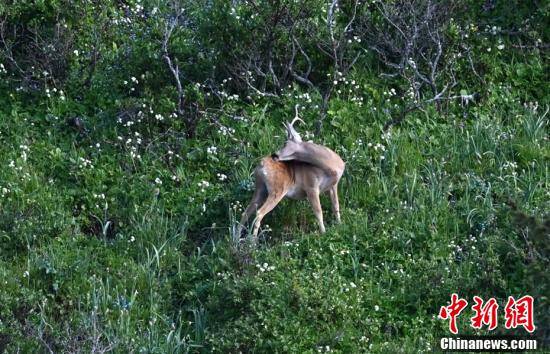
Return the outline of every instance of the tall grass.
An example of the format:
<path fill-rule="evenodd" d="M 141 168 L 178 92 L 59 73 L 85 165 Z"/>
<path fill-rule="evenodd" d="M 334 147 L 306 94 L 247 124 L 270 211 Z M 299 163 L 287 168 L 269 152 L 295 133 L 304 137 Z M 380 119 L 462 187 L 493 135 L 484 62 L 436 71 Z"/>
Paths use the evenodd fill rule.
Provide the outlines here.
<path fill-rule="evenodd" d="M 400 352 L 429 351 L 447 327 L 435 317 L 438 307 L 446 303 L 453 291 L 465 296 L 496 297 L 501 303 L 509 294 L 543 295 L 539 281 L 523 275 L 548 261 L 532 231 L 544 225 L 548 203 L 548 157 L 546 112 L 514 107 L 515 119 L 506 119 L 505 112 L 493 111 L 470 121 L 452 121 L 433 113 L 425 120 L 411 120 L 385 137 L 375 123 L 343 137 L 336 126 L 324 136 L 324 143 L 339 151 L 348 164 L 341 185 L 342 225 L 333 224 L 327 198 L 322 199 L 329 227 L 326 235 L 319 235 L 308 203 L 284 202 L 266 218 L 261 241 L 255 245 L 235 233 L 238 216 L 250 198 L 251 173 L 261 157 L 276 149 L 284 137 L 274 138 L 281 130 L 279 118 L 269 118 L 266 107 L 251 108 L 251 126 L 238 130 L 234 140 L 215 135 L 176 152 L 183 158 L 169 163 L 160 146 L 138 161 L 106 137 L 99 152 L 91 141 L 75 144 L 70 135 L 41 135 L 33 128 L 23 131 L 21 114 L 14 110 L 12 124 L 2 123 L 2 129 L 16 132 L 9 149 L 0 146 L 2 166 L 16 166 L 0 170 L 0 188 L 6 188 L 0 206 L 0 272 L 2 284 L 0 288 L 0 343 L 12 351 L 138 352 L 157 353 L 274 351 L 303 352 Z M 92 160 L 93 168 L 80 167 L 77 156 Z M 535 312 L 536 319 L 544 319 L 542 299 Z M 460 319 L 461 332 L 471 333 L 466 319 Z M 20 143 L 30 147 L 25 160 L 21 158 Z M 216 156 L 203 151 L 212 144 L 219 148 Z M 227 181 L 217 181 L 216 172 L 230 175 Z M 522 226 L 521 216 L 536 226 Z M 207 188 L 197 186 L 204 180 L 211 182 Z M 342 122 L 356 118 L 343 115 Z"/>

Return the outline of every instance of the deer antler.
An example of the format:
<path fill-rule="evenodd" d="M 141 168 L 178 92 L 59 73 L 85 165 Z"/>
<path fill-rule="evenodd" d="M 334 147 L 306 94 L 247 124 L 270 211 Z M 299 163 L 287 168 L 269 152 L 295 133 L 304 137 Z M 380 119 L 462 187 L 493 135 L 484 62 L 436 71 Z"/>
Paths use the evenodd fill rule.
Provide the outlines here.
<path fill-rule="evenodd" d="M 293 124 L 297 121 L 299 121 L 304 124 L 306 123 L 300 118 L 298 117 L 296 117 L 291 121 L 290 126 L 293 127 Z"/>
<path fill-rule="evenodd" d="M 305 124 L 305 123 L 302 119 L 298 117 L 298 105 L 296 105 L 295 108 L 295 116 L 293 120 L 289 123 L 288 122 L 284 123 L 283 124 L 287 130 L 287 135 L 288 139 L 293 140 L 296 142 L 302 142 L 301 136 L 299 134 L 294 128 L 293 126 L 296 121 L 299 121 Z"/>

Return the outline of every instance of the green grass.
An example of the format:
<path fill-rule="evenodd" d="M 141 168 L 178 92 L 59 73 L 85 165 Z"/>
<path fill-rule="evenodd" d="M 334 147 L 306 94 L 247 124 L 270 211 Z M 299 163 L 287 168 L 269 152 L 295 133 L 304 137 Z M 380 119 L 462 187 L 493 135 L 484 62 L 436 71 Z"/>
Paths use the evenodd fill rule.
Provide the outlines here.
<path fill-rule="evenodd" d="M 231 352 L 398 352 L 429 351 L 447 331 L 446 323 L 435 317 L 454 291 L 465 297 L 496 297 L 501 304 L 507 296 L 529 294 L 537 297 L 535 321 L 542 326 L 548 278 L 543 271 L 549 259 L 542 257 L 547 236 L 548 186 L 548 129 L 543 112 L 513 106 L 513 119 L 498 110 L 479 111 L 468 120 L 421 113 L 384 138 L 379 128 L 384 119 L 374 113 L 359 115 L 352 111 L 334 112 L 343 121 L 355 119 L 356 129 L 329 127 L 320 139 L 342 155 L 348 166 L 340 187 L 343 224 L 334 225 L 327 197 L 323 201 L 329 232 L 318 235 L 313 216 L 307 203 L 286 201 L 264 220 L 273 231 L 264 231 L 258 248 L 232 236 L 231 228 L 240 207 L 248 203 L 252 171 L 259 158 L 281 145 L 280 111 L 260 106 L 246 108 L 247 123 L 223 121 L 236 132 L 227 136 L 216 130 L 205 130 L 203 140 L 187 140 L 175 133 L 154 140 L 154 122 L 126 129 L 107 117 L 88 117 L 89 135 L 71 131 L 52 106 L 47 116 L 12 104 L 12 109 L 2 111 L 0 122 L 0 281 L 0 347 L 9 351 L 130 351 L 154 353 L 208 351 Z M 459 324 L 461 333 L 473 333 L 464 315 Z M 197 185 L 205 179 L 211 184 L 204 191 Z M 228 182 L 219 182 L 217 173 L 227 174 Z M 216 155 L 206 153 L 208 146 L 217 146 Z"/>

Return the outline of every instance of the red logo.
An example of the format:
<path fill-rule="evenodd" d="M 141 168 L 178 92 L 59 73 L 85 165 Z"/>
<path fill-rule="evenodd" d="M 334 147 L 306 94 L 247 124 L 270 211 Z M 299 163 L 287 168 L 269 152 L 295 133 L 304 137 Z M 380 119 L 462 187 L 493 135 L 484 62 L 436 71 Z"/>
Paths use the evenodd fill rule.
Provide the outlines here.
<path fill-rule="evenodd" d="M 522 326 L 531 334 L 535 329 L 533 312 L 534 300 L 532 296 L 526 295 L 516 301 L 513 296 L 509 296 L 505 309 L 505 328 L 510 329 Z M 498 310 L 499 306 L 495 298 L 491 298 L 486 302 L 478 296 L 473 296 L 474 304 L 472 307 L 474 314 L 470 319 L 470 326 L 476 329 L 481 329 L 485 324 L 489 330 L 494 330 L 498 324 Z M 468 304 L 467 300 L 460 298 L 455 292 L 451 296 L 451 301 L 450 305 L 441 307 L 439 313 L 439 318 L 445 320 L 449 320 L 449 329 L 451 333 L 457 334 L 458 330 L 456 320 Z"/>
<path fill-rule="evenodd" d="M 474 296 L 475 305 L 471 307 L 475 311 L 475 315 L 471 319 L 471 325 L 473 328 L 480 329 L 482 326 L 484 324 L 489 326 L 488 330 L 492 330 L 496 328 L 498 320 L 497 317 L 497 311 L 499 306 L 495 299 L 491 297 L 483 306 L 484 300 L 477 296 Z"/>
<path fill-rule="evenodd" d="M 533 318 L 533 304 L 534 300 L 532 296 L 526 295 L 516 301 L 512 296 L 509 297 L 505 309 L 505 325 L 506 329 L 515 328 L 518 326 L 522 326 L 531 334 L 535 329 Z"/>
<path fill-rule="evenodd" d="M 456 323 L 456 319 L 464 309 L 468 303 L 465 299 L 458 299 L 458 295 L 454 292 L 451 297 L 451 304 L 448 306 L 442 306 L 439 313 L 439 317 L 445 320 L 449 318 L 449 327 L 450 331 L 454 334 L 458 334 L 458 331 Z"/>

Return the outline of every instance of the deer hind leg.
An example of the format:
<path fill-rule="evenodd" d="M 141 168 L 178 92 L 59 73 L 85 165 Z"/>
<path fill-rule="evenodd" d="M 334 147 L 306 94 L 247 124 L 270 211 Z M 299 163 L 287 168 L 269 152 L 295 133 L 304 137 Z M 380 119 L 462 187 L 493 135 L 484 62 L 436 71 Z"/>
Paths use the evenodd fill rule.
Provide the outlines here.
<path fill-rule="evenodd" d="M 318 190 L 314 190 L 307 193 L 307 197 L 309 201 L 311 204 L 313 211 L 318 222 L 319 228 L 321 233 L 325 233 L 325 228 L 323 220 L 323 215 L 319 196 L 319 192 Z"/>
<path fill-rule="evenodd" d="M 263 205 L 266 200 L 267 196 L 267 191 L 265 185 L 262 183 L 256 183 L 255 191 L 251 201 L 246 209 L 242 214 L 240 222 L 237 229 L 237 235 L 241 235 L 243 228 L 252 214 L 256 211 Z"/>
<path fill-rule="evenodd" d="M 340 212 L 338 194 L 338 185 L 336 184 L 331 187 L 329 191 L 330 197 L 331 198 L 332 210 L 338 224 L 341 223 Z"/>
<path fill-rule="evenodd" d="M 273 210 L 277 204 L 281 201 L 285 194 L 281 193 L 279 194 L 270 194 L 267 198 L 265 202 L 257 211 L 254 225 L 253 234 L 254 239 L 257 239 L 258 234 L 262 219 L 264 218 L 266 214 Z"/>

